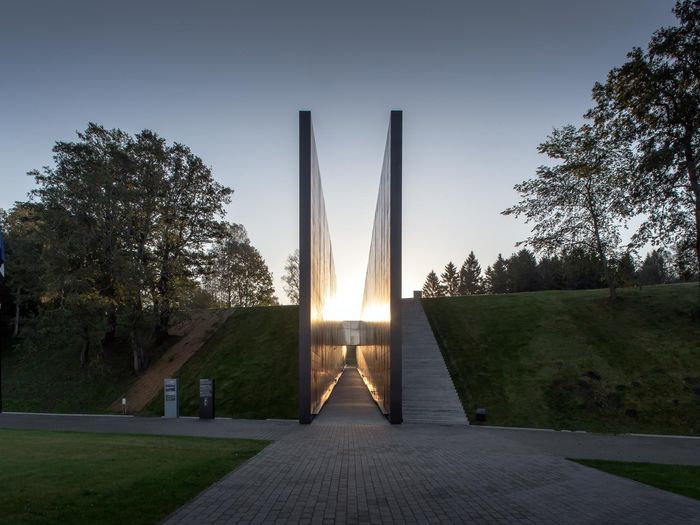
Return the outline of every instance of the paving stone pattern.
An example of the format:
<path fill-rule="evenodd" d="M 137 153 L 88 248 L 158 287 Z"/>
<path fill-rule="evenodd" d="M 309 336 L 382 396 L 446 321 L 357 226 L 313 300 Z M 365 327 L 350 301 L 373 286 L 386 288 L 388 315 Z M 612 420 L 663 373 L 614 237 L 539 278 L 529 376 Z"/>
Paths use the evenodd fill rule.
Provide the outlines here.
<path fill-rule="evenodd" d="M 332 392 L 330 397 L 319 414 L 313 421 L 313 425 L 344 424 L 383 424 L 388 425 L 389 423 L 372 398 L 356 367 L 347 366 L 344 370 Z"/>
<path fill-rule="evenodd" d="M 291 432 L 173 514 L 165 523 L 517 523 L 521 524 L 568 523 L 691 524 L 700 522 L 700 502 L 575 464 L 560 457 L 538 453 L 509 439 L 462 425 L 449 426 L 433 425 L 312 425 Z"/>
<path fill-rule="evenodd" d="M 561 523 L 700 524 L 700 502 L 569 462 L 564 457 L 596 458 L 700 465 L 700 439 L 641 436 L 613 436 L 582 433 L 517 430 L 460 425 L 443 425 L 333 424 L 301 426 L 291 421 L 198 420 L 194 419 L 169 420 L 157 418 L 0 414 L 0 428 L 33 428 L 61 430 L 262 438 L 277 440 L 267 448 L 169 517 L 168 523 Z"/>

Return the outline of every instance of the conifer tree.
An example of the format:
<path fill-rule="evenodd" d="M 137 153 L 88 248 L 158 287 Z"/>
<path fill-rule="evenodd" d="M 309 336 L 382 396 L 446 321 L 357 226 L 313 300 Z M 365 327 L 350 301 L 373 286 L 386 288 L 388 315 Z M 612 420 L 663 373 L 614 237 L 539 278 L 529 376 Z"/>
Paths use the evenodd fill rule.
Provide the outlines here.
<path fill-rule="evenodd" d="M 441 297 L 445 295 L 443 288 L 437 275 L 434 271 L 431 270 L 427 277 L 422 290 L 423 296 L 428 298 L 437 297 Z"/>
<path fill-rule="evenodd" d="M 461 267 L 459 274 L 459 295 L 469 295 L 483 293 L 482 279 L 481 274 L 481 267 L 473 251 L 471 251 Z"/>
<path fill-rule="evenodd" d="M 487 267 L 486 274 L 486 285 L 488 292 L 493 294 L 506 293 L 509 291 L 508 282 L 508 275 L 506 263 L 501 254 L 499 253 L 496 261 L 493 266 Z"/>
<path fill-rule="evenodd" d="M 441 283 L 447 296 L 455 296 L 459 295 L 459 275 L 456 266 L 450 261 L 445 267 L 444 271 L 441 275 Z"/>

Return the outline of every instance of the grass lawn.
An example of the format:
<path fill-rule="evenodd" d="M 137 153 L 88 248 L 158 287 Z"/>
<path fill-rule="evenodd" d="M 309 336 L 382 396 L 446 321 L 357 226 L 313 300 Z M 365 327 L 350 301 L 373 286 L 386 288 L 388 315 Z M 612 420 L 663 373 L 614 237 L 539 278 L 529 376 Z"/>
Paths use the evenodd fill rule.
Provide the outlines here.
<path fill-rule="evenodd" d="M 268 443 L 254 440 L 199 438 L 0 429 L 0 514 L 0 524 L 23 524 L 46 523 L 76 524 L 91 523 L 129 525 L 156 523 L 244 461 L 258 453 Z"/>
<path fill-rule="evenodd" d="M 592 460 L 574 459 L 575 462 L 616 475 L 632 479 L 639 482 L 672 492 L 700 500 L 700 466 L 675 465 L 599 460 Z"/>
<path fill-rule="evenodd" d="M 199 401 L 198 392 L 200 378 L 215 378 L 216 416 L 243 418 L 282 418 L 295 419 L 298 415 L 298 308 L 294 306 L 271 307 L 238 308 L 206 343 L 180 370 L 177 375 L 181 380 L 181 414 L 186 415 L 197 415 Z M 161 392 L 147 407 L 143 414 L 154 415 L 163 415 L 163 396 Z"/>
<path fill-rule="evenodd" d="M 606 290 L 537 292 L 505 295 L 425 299 L 423 304 L 467 414 L 472 418 L 477 407 L 486 407 L 488 424 L 576 429 L 606 432 L 636 432 L 700 434 L 700 324 L 692 322 L 690 313 L 697 304 L 697 282 L 620 290 L 621 301 L 613 306 L 608 302 Z"/>

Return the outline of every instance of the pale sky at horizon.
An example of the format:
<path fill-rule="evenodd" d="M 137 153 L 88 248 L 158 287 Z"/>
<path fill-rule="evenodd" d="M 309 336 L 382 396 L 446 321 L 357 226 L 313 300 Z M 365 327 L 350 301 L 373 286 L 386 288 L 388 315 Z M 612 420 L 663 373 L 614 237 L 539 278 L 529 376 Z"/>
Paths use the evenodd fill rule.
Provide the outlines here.
<path fill-rule="evenodd" d="M 34 183 L 24 173 L 51 163 L 51 147 L 56 140 L 70 140 L 91 121 L 133 133 L 150 128 L 171 142 L 183 142 L 212 167 L 215 178 L 235 190 L 226 219 L 243 224 L 273 272 L 279 297 L 286 301 L 280 279 L 286 258 L 298 245 L 298 109 L 311 109 L 340 291 L 347 298 L 350 318 L 359 311 L 390 109 L 404 110 L 404 296 L 419 288 L 431 268 L 439 272 L 450 259 L 458 266 L 473 249 L 484 268 L 500 253 L 508 256 L 530 228 L 499 212 L 518 200 L 512 185 L 534 175 L 536 167 L 546 161 L 535 149 L 553 127 L 579 121 L 590 104 L 590 89 L 635 46 L 645 46 L 655 28 L 674 23 L 673 0 L 446 2 L 354 1 L 158 2 L 3 2 L 0 15 L 0 205 L 1 209 L 25 198 Z"/>

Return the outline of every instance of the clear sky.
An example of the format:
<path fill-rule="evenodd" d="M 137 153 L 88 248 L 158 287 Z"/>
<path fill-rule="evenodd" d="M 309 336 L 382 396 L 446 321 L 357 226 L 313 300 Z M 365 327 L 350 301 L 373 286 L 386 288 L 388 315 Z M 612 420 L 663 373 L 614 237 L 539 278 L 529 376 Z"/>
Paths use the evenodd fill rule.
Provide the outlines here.
<path fill-rule="evenodd" d="M 645 46 L 654 28 L 674 23 L 671 0 L 522 1 L 289 1 L 44 1 L 4 2 L 0 9 L 0 208 L 25 198 L 33 183 L 24 173 L 50 163 L 53 142 L 72 139 L 90 121 L 135 132 L 148 127 L 169 140 L 187 144 L 212 167 L 216 179 L 235 189 L 227 220 L 243 223 L 273 272 L 279 296 L 284 298 L 280 279 L 286 257 L 298 246 L 297 129 L 298 109 L 312 110 L 340 291 L 349 303 L 349 319 L 359 310 L 390 109 L 404 110 L 404 296 L 419 288 L 431 268 L 439 272 L 450 259 L 459 265 L 472 249 L 485 267 L 501 252 L 508 256 L 529 230 L 523 223 L 498 213 L 518 199 L 512 185 L 531 176 L 542 161 L 535 148 L 555 126 L 578 121 L 590 104 L 590 89 L 636 45 Z"/>

